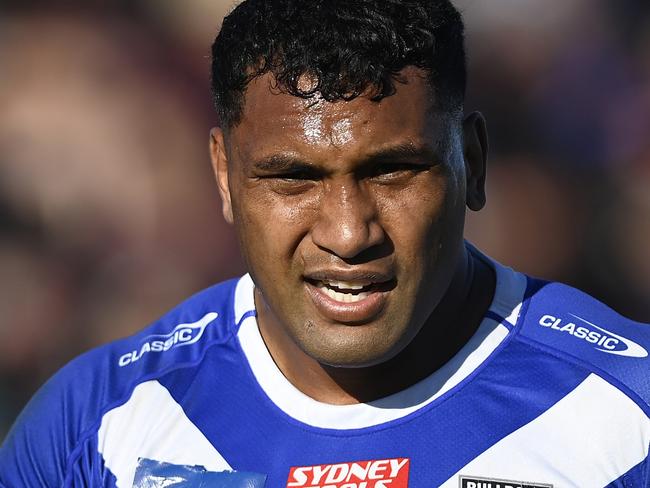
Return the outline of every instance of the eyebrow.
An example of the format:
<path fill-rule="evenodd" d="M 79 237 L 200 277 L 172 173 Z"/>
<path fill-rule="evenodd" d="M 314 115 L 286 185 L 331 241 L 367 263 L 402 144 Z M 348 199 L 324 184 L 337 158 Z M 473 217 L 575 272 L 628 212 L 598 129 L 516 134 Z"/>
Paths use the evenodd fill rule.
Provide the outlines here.
<path fill-rule="evenodd" d="M 269 172 L 278 172 L 295 171 L 301 169 L 313 169 L 315 168 L 314 164 L 308 162 L 293 156 L 285 154 L 275 154 L 254 162 L 254 167 L 258 170 Z"/>
<path fill-rule="evenodd" d="M 427 144 L 417 144 L 411 141 L 407 141 L 399 144 L 379 149 L 371 153 L 364 158 L 364 162 L 369 163 L 389 161 L 405 161 L 420 160 L 429 162 L 438 160 L 437 152 L 432 147 Z"/>
<path fill-rule="evenodd" d="M 426 144 L 417 144 L 410 141 L 399 143 L 400 144 L 393 145 L 375 150 L 364 156 L 360 162 L 362 166 L 372 165 L 376 163 L 394 161 L 408 161 L 419 160 L 428 162 L 437 161 L 438 157 L 436 151 L 430 146 Z M 254 162 L 253 164 L 256 170 L 271 173 L 281 173 L 303 171 L 307 170 L 312 171 L 320 171 L 320 168 L 315 164 L 292 155 L 279 153 L 271 155 Z"/>

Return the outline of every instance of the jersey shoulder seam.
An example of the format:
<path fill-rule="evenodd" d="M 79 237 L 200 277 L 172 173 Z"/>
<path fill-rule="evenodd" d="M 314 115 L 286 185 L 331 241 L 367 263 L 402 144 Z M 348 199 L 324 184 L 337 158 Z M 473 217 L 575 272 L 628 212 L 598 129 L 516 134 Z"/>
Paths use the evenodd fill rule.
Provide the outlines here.
<path fill-rule="evenodd" d="M 643 410 L 646 415 L 650 418 L 650 404 L 631 388 L 605 370 L 590 362 L 565 352 L 535 339 L 529 337 L 520 333 L 516 339 L 544 353 L 549 354 L 565 362 L 589 372 L 595 374 L 629 398 Z"/>

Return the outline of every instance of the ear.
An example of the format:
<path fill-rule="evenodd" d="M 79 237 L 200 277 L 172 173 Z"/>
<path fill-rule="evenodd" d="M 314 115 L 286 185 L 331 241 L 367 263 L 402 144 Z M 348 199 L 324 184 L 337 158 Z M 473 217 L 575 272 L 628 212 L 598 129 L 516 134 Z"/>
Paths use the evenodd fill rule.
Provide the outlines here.
<path fill-rule="evenodd" d="M 222 209 L 223 215 L 226 221 L 231 224 L 233 223 L 233 216 L 231 196 L 229 186 L 228 163 L 225 147 L 224 135 L 221 128 L 216 127 L 211 129 L 210 134 L 210 151 L 212 166 L 214 171 L 219 192 L 222 202 Z"/>
<path fill-rule="evenodd" d="M 471 210 L 476 211 L 482 209 L 486 202 L 485 185 L 488 150 L 488 139 L 485 119 L 480 112 L 473 112 L 463 120 L 463 131 L 464 155 L 467 181 L 466 204 Z"/>

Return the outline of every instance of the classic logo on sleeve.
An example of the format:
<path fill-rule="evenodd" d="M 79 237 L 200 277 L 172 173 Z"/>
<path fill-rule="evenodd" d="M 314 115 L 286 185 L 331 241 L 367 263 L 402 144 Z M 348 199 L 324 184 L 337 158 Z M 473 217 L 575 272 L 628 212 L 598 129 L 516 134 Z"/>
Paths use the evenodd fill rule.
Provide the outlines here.
<path fill-rule="evenodd" d="M 312 488 L 408 488 L 409 459 L 404 458 L 376 460 L 302 467 L 291 467 L 286 487 L 291 488 L 295 487 Z"/>
<path fill-rule="evenodd" d="M 122 367 L 140 360 L 144 355 L 153 352 L 164 352 L 176 347 L 193 344 L 200 340 L 204 332 L 206 327 L 218 317 L 217 312 L 210 312 L 196 322 L 192 323 L 186 323 L 177 325 L 172 331 L 166 334 L 156 334 L 148 336 L 144 339 L 139 348 L 121 355 L 118 362 L 119 366 Z"/>
<path fill-rule="evenodd" d="M 648 352 L 640 345 L 629 339 L 601 327 L 577 315 L 569 313 L 577 322 L 556 317 L 552 315 L 543 315 L 539 321 L 539 325 L 557 331 L 565 333 L 591 344 L 596 350 L 610 354 L 635 358 L 644 358 L 648 356 Z"/>

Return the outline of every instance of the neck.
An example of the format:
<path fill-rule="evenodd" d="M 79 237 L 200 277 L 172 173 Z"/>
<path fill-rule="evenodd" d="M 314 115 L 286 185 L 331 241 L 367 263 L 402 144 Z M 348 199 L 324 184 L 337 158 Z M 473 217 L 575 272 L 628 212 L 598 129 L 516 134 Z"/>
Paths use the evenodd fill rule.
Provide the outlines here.
<path fill-rule="evenodd" d="M 495 285 L 494 270 L 465 249 L 449 287 L 443 298 L 412 341 L 392 359 L 370 367 L 354 368 L 334 367 L 321 364 L 303 353 L 293 341 L 285 336 L 276 337 L 265 333 L 266 328 L 259 325 L 263 338 L 274 360 L 287 379 L 305 394 L 321 402 L 333 404 L 351 404 L 375 400 L 403 390 L 430 375 L 451 359 L 474 334 L 491 302 Z M 259 321 L 273 319 L 265 314 L 260 314 Z"/>

